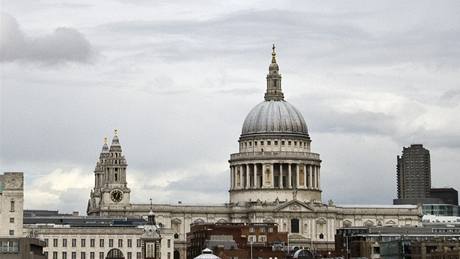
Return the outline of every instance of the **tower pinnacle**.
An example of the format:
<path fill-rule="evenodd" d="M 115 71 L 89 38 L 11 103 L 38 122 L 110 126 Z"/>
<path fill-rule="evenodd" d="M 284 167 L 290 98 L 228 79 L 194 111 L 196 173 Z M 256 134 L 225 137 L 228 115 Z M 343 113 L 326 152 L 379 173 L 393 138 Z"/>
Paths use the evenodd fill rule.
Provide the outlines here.
<path fill-rule="evenodd" d="M 270 62 L 275 63 L 276 63 L 276 55 L 275 48 L 276 50 L 275 44 L 273 44 L 272 49 L 272 61 Z"/>
<path fill-rule="evenodd" d="M 276 50 L 275 44 L 273 44 L 272 49 L 272 58 L 271 63 L 269 67 L 269 73 L 266 78 L 267 78 L 267 89 L 264 98 L 267 101 L 279 101 L 284 100 L 284 95 L 281 88 L 281 76 L 279 73 L 279 67 L 276 61 L 276 55 L 275 48 Z"/>

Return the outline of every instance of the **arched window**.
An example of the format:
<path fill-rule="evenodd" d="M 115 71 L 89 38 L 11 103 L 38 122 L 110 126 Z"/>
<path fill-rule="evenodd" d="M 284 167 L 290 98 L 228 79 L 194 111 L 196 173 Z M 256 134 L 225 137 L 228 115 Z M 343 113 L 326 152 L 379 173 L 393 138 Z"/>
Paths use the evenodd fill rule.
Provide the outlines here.
<path fill-rule="evenodd" d="M 295 218 L 291 219 L 291 233 L 299 233 L 299 220 L 300 219 Z"/>
<path fill-rule="evenodd" d="M 111 249 L 107 254 L 107 255 L 106 259 L 124 259 L 123 253 L 118 249 L 114 248 L 115 249 Z"/>

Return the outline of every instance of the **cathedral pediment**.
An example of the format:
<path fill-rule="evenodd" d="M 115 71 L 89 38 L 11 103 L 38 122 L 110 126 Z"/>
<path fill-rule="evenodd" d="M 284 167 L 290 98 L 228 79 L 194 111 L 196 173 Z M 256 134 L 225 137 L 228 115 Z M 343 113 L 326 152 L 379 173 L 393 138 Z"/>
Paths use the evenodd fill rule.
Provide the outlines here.
<path fill-rule="evenodd" d="M 313 212 L 314 210 L 309 206 L 305 203 L 301 202 L 297 200 L 293 200 L 286 203 L 282 204 L 280 204 L 275 210 L 275 211 L 282 212 Z"/>

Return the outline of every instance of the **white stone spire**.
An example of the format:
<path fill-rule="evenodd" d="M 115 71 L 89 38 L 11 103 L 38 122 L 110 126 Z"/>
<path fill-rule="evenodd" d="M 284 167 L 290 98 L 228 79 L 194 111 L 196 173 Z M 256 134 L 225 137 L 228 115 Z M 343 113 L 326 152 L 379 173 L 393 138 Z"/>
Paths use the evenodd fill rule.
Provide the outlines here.
<path fill-rule="evenodd" d="M 272 58 L 271 63 L 269 67 L 269 73 L 266 78 L 267 78 L 267 89 L 264 97 L 266 101 L 279 101 L 284 100 L 284 95 L 281 88 L 281 76 L 279 73 L 279 67 L 276 61 L 276 57 L 275 46 L 273 43 L 272 52 Z"/>

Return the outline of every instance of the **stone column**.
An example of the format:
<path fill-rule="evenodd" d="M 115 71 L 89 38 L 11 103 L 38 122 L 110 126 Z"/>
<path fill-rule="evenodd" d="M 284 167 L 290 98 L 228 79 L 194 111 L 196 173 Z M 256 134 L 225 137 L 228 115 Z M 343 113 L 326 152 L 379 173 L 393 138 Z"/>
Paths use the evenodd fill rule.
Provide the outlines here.
<path fill-rule="evenodd" d="M 253 171 L 254 175 L 254 187 L 256 188 L 258 186 L 257 179 L 257 165 L 256 163 L 252 165 L 254 166 L 253 170 L 254 169 Z"/>
<path fill-rule="evenodd" d="M 308 171 L 308 189 L 311 189 L 312 187 L 312 167 L 311 165 L 307 165 Z"/>
<path fill-rule="evenodd" d="M 230 166 L 230 190 L 234 189 L 233 188 L 233 179 L 234 181 L 233 172 L 233 166 Z"/>
<path fill-rule="evenodd" d="M 280 188 L 283 188 L 284 184 L 283 179 L 283 172 L 282 163 L 280 163 L 279 166 L 279 173 L 280 177 L 279 182 Z"/>
<path fill-rule="evenodd" d="M 296 188 L 298 189 L 300 186 L 300 168 L 299 164 L 296 164 Z"/>
<path fill-rule="evenodd" d="M 261 171 L 262 180 L 261 178 L 262 182 L 261 185 L 263 189 L 265 186 L 265 180 L 266 182 L 265 177 L 265 173 L 266 167 L 265 169 L 265 164 L 262 163 L 262 173 Z"/>
<path fill-rule="evenodd" d="M 292 188 L 292 178 L 291 165 L 292 164 L 288 163 L 288 188 Z"/>
<path fill-rule="evenodd" d="M 270 185 L 273 189 L 274 187 L 274 164 L 271 164 L 270 166 L 271 180 L 271 185 Z"/>
<path fill-rule="evenodd" d="M 317 175 L 318 189 L 321 189 L 320 184 L 320 166 L 318 166 L 317 169 Z"/>
<path fill-rule="evenodd" d="M 250 169 L 249 164 L 246 164 L 246 184 L 245 188 L 248 189 L 250 188 Z"/>
<path fill-rule="evenodd" d="M 239 167 L 239 186 L 238 184 L 239 189 L 243 189 L 243 166 L 241 165 L 237 166 Z"/>
<path fill-rule="evenodd" d="M 318 176 L 317 178 L 318 174 L 317 167 L 315 164 L 314 169 L 315 183 L 315 189 L 318 189 Z"/>
<path fill-rule="evenodd" d="M 304 177 L 304 188 L 306 189 L 308 187 L 307 182 L 307 165 L 305 164 L 303 165 Z"/>

